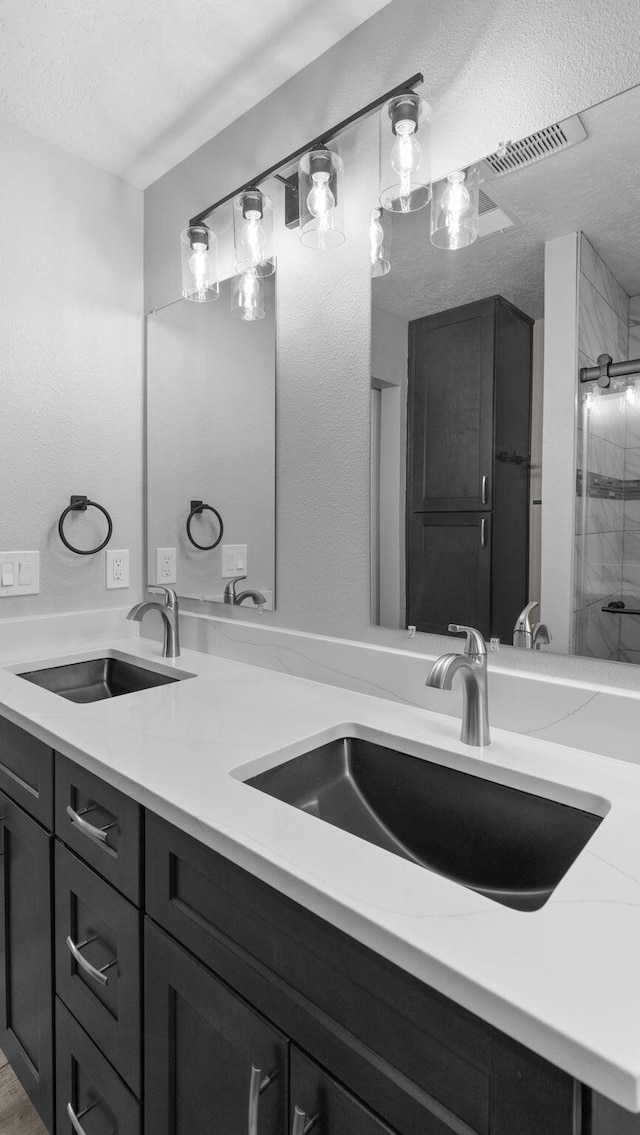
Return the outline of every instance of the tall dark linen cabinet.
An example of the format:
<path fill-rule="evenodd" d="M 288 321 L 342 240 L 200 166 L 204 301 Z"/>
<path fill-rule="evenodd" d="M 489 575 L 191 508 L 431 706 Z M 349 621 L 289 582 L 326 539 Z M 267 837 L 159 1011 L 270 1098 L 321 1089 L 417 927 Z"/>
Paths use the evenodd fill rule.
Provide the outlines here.
<path fill-rule="evenodd" d="M 408 458 L 407 471 L 407 624 L 427 633 L 446 633 L 449 621 L 476 626 L 487 639 L 493 635 L 510 642 L 516 617 L 528 599 L 529 506 L 529 473 L 532 361 L 532 320 L 499 295 L 409 322 Z"/>

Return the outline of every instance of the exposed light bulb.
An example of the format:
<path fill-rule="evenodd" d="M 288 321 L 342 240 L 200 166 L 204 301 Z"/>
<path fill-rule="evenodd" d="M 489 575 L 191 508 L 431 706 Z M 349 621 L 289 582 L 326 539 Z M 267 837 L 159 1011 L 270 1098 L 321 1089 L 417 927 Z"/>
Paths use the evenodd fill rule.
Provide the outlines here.
<path fill-rule="evenodd" d="M 265 312 L 261 302 L 260 281 L 255 271 L 251 270 L 242 274 L 239 280 L 237 292 L 237 308 L 240 318 L 245 321 L 253 321 L 263 318 Z"/>
<path fill-rule="evenodd" d="M 384 231 L 380 220 L 381 210 L 375 209 L 371 211 L 370 230 L 370 253 L 372 266 L 374 266 L 381 260 L 384 237 Z"/>
<path fill-rule="evenodd" d="M 471 200 L 470 195 L 464 183 L 466 175 L 462 170 L 448 175 L 447 180 L 449 184 L 442 194 L 441 201 L 441 207 L 445 215 L 445 222 L 449 237 L 449 244 L 452 249 L 458 248 L 462 231 L 462 220 L 470 206 Z"/>
<path fill-rule="evenodd" d="M 318 248 L 325 250 L 327 246 L 324 235 L 331 227 L 331 216 L 336 204 L 335 197 L 329 186 L 330 174 L 325 171 L 318 171 L 312 174 L 313 186 L 307 196 L 307 207 L 311 215 L 319 221 L 318 230 Z"/>
<path fill-rule="evenodd" d="M 249 261 L 252 268 L 265 263 L 266 233 L 261 222 L 261 213 L 257 210 L 248 210 L 245 215 L 245 222 L 242 228 L 241 237 L 241 250 Z"/>
<path fill-rule="evenodd" d="M 207 289 L 210 278 L 211 267 L 206 243 L 193 242 L 192 246 L 194 251 L 189 260 L 189 267 L 195 286 L 195 298 L 201 301 L 206 301 L 207 297 Z"/>
<path fill-rule="evenodd" d="M 400 178 L 400 192 L 399 197 L 402 211 L 408 213 L 411 209 L 412 177 L 420 168 L 423 156 L 421 147 L 415 135 L 416 123 L 410 119 L 403 119 L 397 123 L 395 128 L 396 140 L 392 148 L 390 156 L 391 166 Z"/>

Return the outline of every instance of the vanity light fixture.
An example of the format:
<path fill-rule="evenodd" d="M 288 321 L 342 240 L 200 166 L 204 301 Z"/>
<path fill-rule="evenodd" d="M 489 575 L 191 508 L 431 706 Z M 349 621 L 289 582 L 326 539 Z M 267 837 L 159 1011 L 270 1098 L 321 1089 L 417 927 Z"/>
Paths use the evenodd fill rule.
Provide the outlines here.
<path fill-rule="evenodd" d="M 410 90 L 391 98 L 383 107 L 380 116 L 380 203 L 386 210 L 405 213 L 417 211 L 430 203 L 432 192 L 430 182 L 430 107 L 419 95 Z"/>
<path fill-rule="evenodd" d="M 371 210 L 370 221 L 370 246 L 371 274 L 372 278 L 380 277 L 388 273 L 391 268 L 390 258 L 391 234 L 390 218 L 386 221 L 381 206 Z"/>
<path fill-rule="evenodd" d="M 477 167 L 471 167 L 467 170 L 460 170 L 452 173 L 434 186 L 431 208 L 431 242 L 437 247 L 452 250 L 458 250 L 471 244 L 476 240 L 478 233 L 479 203 L 479 175 Z"/>
<path fill-rule="evenodd" d="M 235 262 L 237 272 L 241 274 L 252 271 L 259 277 L 271 276 L 275 271 L 275 259 L 273 249 L 273 210 L 271 200 L 256 187 L 252 186 L 235 196 L 233 203 L 233 215 Z"/>
<path fill-rule="evenodd" d="M 255 270 L 251 269 L 234 277 L 231 294 L 231 315 L 246 322 L 259 320 L 265 318 L 265 305 L 263 277 L 259 276 Z"/>
<path fill-rule="evenodd" d="M 215 301 L 219 296 L 219 286 L 217 260 L 217 239 L 215 234 L 204 222 L 187 226 L 181 233 L 182 287 L 182 295 L 186 299 L 201 303 Z"/>
<path fill-rule="evenodd" d="M 301 244 L 322 251 L 337 247 L 345 241 L 344 223 L 342 219 L 343 191 L 343 162 L 337 153 L 324 147 L 309 152 L 301 158 L 298 171 L 299 185 L 298 192 L 301 205 Z"/>

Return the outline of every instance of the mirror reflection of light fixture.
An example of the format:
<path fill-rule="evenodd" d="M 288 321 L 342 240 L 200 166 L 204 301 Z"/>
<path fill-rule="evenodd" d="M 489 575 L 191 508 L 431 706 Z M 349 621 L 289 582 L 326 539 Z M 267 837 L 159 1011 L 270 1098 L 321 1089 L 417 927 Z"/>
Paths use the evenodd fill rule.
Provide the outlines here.
<path fill-rule="evenodd" d="M 425 207 L 431 199 L 430 170 L 430 106 L 415 92 L 408 91 L 389 100 L 382 108 L 380 118 L 380 202 L 384 209 L 394 212 L 413 212 Z"/>
<path fill-rule="evenodd" d="M 265 303 L 263 278 L 258 275 L 254 270 L 249 270 L 234 277 L 231 295 L 231 315 L 244 321 L 256 321 L 265 318 Z"/>
<path fill-rule="evenodd" d="M 181 233 L 182 287 L 183 298 L 197 302 L 209 302 L 217 300 L 219 295 L 219 287 L 217 257 L 217 239 L 215 233 L 204 224 L 188 225 Z"/>
<path fill-rule="evenodd" d="M 389 221 L 385 221 L 382 208 L 379 207 L 371 210 L 370 221 L 370 246 L 371 276 L 375 278 L 387 274 L 391 268 L 390 256 L 391 240 L 391 226 Z"/>
<path fill-rule="evenodd" d="M 273 249 L 273 210 L 271 200 L 256 187 L 251 187 L 235 197 L 233 203 L 233 222 L 234 232 L 235 266 L 238 273 L 253 271 L 258 277 L 265 277 L 275 273 L 275 261 Z"/>
<path fill-rule="evenodd" d="M 344 192 L 342 183 L 343 163 L 338 154 L 325 148 L 308 151 L 299 162 L 299 195 L 302 226 L 300 240 L 305 246 L 324 251 L 337 247 L 345 241 L 344 223 L 342 217 Z"/>
<path fill-rule="evenodd" d="M 434 186 L 431 208 L 431 242 L 437 247 L 452 250 L 458 250 L 471 244 L 476 240 L 478 233 L 479 199 L 479 175 L 476 167 L 470 167 L 467 171 L 462 170 L 452 173 Z"/>

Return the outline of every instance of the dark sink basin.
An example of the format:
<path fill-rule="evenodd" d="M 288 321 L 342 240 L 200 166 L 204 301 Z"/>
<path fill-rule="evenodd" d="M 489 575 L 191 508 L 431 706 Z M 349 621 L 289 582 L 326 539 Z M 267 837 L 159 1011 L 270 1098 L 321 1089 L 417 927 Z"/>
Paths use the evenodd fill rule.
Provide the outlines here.
<path fill-rule="evenodd" d="M 376 845 L 412 861 L 504 905 L 522 911 L 535 911 L 542 907 L 601 822 L 602 816 L 362 740 L 346 738 L 327 744 L 251 778 L 245 783 Z"/>
<path fill-rule="evenodd" d="M 62 665 L 21 674 L 19 676 L 41 687 L 56 693 L 69 700 L 80 703 L 99 701 L 178 681 L 180 677 L 156 672 L 116 658 L 110 657 Z"/>

